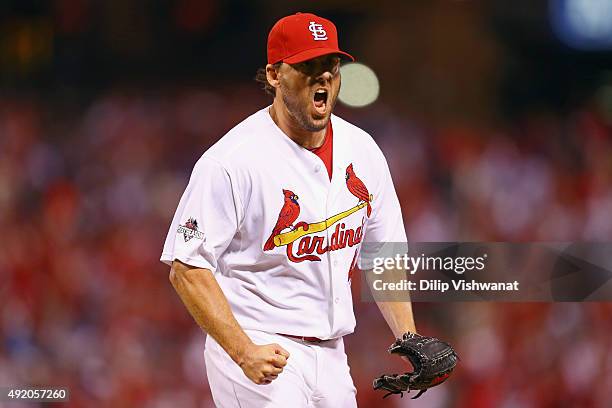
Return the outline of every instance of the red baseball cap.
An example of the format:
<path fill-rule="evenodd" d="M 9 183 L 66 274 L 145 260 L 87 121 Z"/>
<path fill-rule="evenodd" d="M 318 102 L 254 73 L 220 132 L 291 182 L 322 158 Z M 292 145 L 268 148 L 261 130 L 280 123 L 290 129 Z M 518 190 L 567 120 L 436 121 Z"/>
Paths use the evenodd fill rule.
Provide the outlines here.
<path fill-rule="evenodd" d="M 281 61 L 286 63 L 293 64 L 301 62 L 327 54 L 340 54 L 354 60 L 351 55 L 340 50 L 338 46 L 337 29 L 331 21 L 310 13 L 298 13 L 281 18 L 271 29 L 268 38 L 267 49 L 268 63 L 273 64 Z"/>

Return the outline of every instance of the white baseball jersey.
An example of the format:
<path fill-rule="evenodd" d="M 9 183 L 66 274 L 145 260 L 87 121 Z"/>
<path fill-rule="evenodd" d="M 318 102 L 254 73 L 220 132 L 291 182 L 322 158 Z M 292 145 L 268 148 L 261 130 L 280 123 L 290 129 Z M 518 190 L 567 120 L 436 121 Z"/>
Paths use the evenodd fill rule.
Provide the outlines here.
<path fill-rule="evenodd" d="M 355 327 L 349 274 L 362 242 L 407 242 L 399 203 L 385 158 L 373 139 L 364 131 L 332 114 L 333 136 L 333 170 L 331 182 L 322 159 L 293 141 L 278 128 L 266 107 L 241 122 L 202 155 L 194 167 L 189 183 L 180 201 L 165 242 L 161 260 L 169 265 L 174 260 L 213 271 L 241 327 L 269 332 L 332 339 L 351 333 Z"/>

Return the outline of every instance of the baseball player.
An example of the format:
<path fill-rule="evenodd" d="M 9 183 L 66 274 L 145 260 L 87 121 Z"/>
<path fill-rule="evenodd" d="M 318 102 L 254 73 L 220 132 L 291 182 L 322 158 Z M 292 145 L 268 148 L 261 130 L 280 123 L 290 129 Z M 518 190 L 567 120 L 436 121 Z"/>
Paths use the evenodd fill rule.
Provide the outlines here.
<path fill-rule="evenodd" d="M 355 391 L 344 350 L 343 337 L 355 329 L 350 283 L 358 252 L 363 242 L 406 242 L 400 207 L 385 158 L 373 139 L 361 129 L 332 114 L 340 87 L 340 58 L 354 59 L 339 49 L 336 28 L 331 21 L 309 13 L 300 13 L 281 18 L 269 32 L 265 73 L 268 88 L 274 95 L 273 103 L 242 121 L 202 155 L 195 165 L 187 187 L 179 202 L 160 259 L 171 266 L 170 280 L 194 320 L 208 334 L 204 351 L 208 379 L 215 404 L 220 407 L 356 407 Z M 416 332 L 410 303 L 378 303 L 395 337 Z"/>

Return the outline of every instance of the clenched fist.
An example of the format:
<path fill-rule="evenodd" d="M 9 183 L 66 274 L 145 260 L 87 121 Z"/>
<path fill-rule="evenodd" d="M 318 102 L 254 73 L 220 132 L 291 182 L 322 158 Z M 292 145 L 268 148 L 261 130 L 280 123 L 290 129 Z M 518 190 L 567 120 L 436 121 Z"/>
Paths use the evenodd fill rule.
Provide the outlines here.
<path fill-rule="evenodd" d="M 245 375 L 253 382 L 260 385 L 269 384 L 282 372 L 287 363 L 290 354 L 278 344 L 273 344 L 261 345 L 251 344 L 244 350 L 242 358 L 239 364 Z"/>

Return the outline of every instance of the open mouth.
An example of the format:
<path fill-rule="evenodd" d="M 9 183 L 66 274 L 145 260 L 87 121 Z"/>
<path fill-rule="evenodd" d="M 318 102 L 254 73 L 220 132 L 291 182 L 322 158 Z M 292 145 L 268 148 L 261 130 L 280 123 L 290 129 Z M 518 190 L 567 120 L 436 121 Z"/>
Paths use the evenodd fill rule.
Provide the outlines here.
<path fill-rule="evenodd" d="M 326 110 L 327 101 L 328 93 L 325 89 L 320 88 L 314 93 L 313 102 L 316 111 L 321 114 L 324 114 Z"/>

